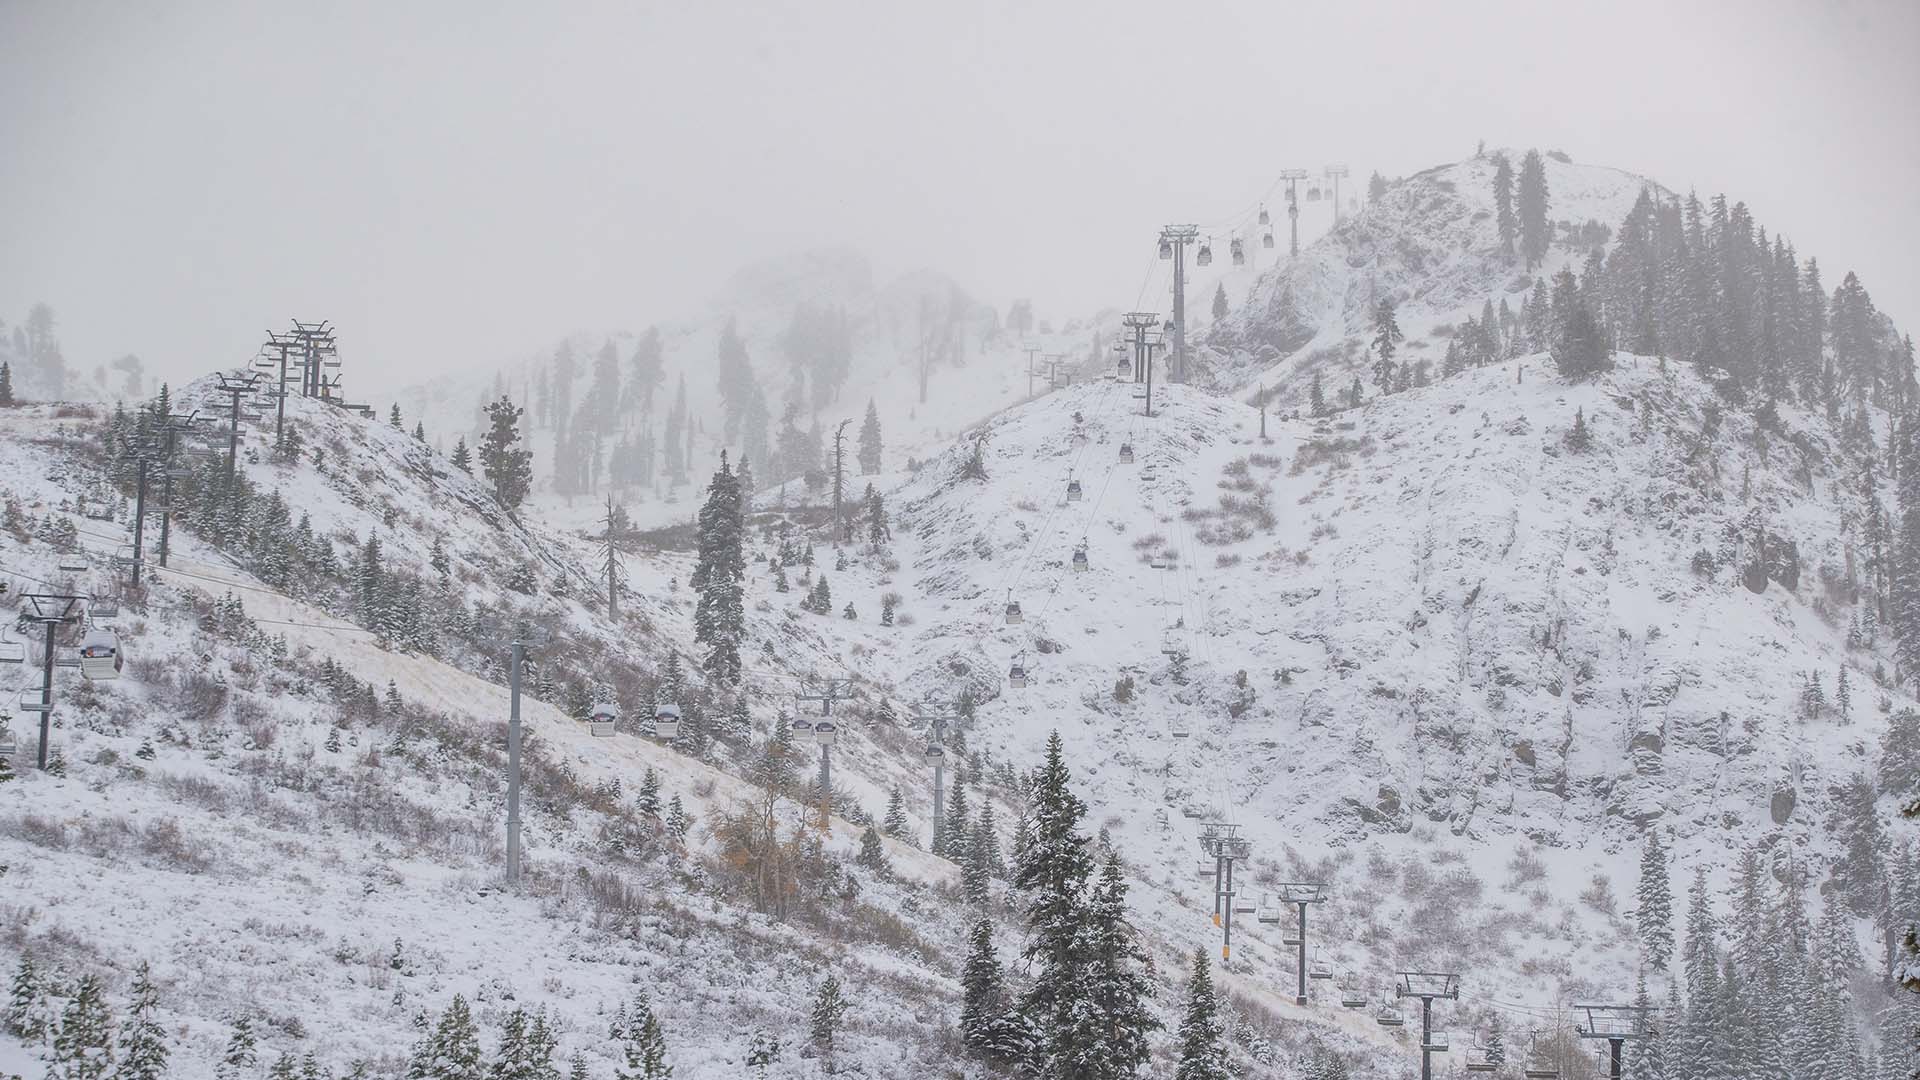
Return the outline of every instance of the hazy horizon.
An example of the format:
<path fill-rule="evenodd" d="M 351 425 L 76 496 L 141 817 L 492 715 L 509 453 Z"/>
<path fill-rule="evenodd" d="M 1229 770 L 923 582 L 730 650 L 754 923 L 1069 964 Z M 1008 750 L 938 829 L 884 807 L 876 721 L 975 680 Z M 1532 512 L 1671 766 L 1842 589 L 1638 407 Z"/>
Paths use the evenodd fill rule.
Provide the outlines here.
<path fill-rule="evenodd" d="M 1348 163 L 1357 189 L 1372 170 L 1396 177 L 1491 146 L 1540 147 L 1749 203 L 1760 222 L 1821 259 L 1830 286 L 1857 269 L 1880 308 L 1907 327 L 1920 310 L 1920 272 L 1903 253 L 1920 245 L 1920 154 L 1900 131 L 1920 130 L 1920 72 L 1903 53 L 1920 38 L 1920 7 L 1881 2 L 1588 6 L 1465 5 L 1198 6 L 1165 28 L 1167 10 L 1127 5 L 836 5 L 803 9 L 570 7 L 565 14 L 441 4 L 311 10 L 204 2 L 167 9 L 21 3 L 0 6 L 1 202 L 11 257 L 0 265 L 0 318 L 14 324 L 36 300 L 55 307 L 69 366 L 82 373 L 131 351 L 174 380 L 245 361 L 265 330 L 296 316 L 335 322 L 352 384 L 376 396 L 471 364 L 487 372 L 571 331 L 642 327 L 694 311 L 740 266 L 795 251 L 837 245 L 867 252 L 881 276 L 922 266 L 948 273 L 995 306 L 1030 296 L 1042 317 L 1062 320 L 1129 303 L 1160 223 L 1223 216 L 1257 198 L 1280 168 Z"/>

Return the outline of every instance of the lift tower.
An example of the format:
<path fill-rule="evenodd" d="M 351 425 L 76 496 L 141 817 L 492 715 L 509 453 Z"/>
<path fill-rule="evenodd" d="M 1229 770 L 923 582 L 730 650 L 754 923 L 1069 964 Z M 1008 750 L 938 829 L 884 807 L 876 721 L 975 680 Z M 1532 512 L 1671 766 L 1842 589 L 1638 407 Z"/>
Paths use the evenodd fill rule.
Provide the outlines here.
<path fill-rule="evenodd" d="M 1198 238 L 1197 225 L 1167 225 L 1160 234 L 1160 258 L 1173 260 L 1173 360 L 1171 381 L 1184 383 L 1188 381 L 1188 357 L 1185 340 L 1185 248 Z"/>
<path fill-rule="evenodd" d="M 1145 403 L 1145 415 L 1152 416 L 1152 350 L 1165 347 L 1163 339 L 1159 336 L 1161 325 L 1158 313 L 1148 312 L 1130 312 L 1123 316 L 1123 325 L 1131 332 L 1133 345 L 1135 382 L 1146 382 Z"/>
<path fill-rule="evenodd" d="M 821 720 L 811 725 L 815 740 L 821 751 L 820 779 L 821 795 L 821 813 L 820 826 L 824 834 L 830 827 L 831 799 L 831 750 L 837 736 L 836 725 L 829 719 L 833 702 L 850 697 L 852 681 L 846 678 L 830 677 L 821 680 L 820 689 L 812 693 L 799 693 L 794 695 L 795 703 L 815 701 L 821 702 Z"/>
<path fill-rule="evenodd" d="M 1297 182 L 1309 176 L 1308 171 L 1303 169 L 1285 169 L 1280 172 L 1279 178 L 1287 184 L 1287 211 L 1290 221 L 1290 256 L 1298 256 L 1298 218 L 1299 214 Z"/>
<path fill-rule="evenodd" d="M 1296 1005 L 1304 1006 L 1307 1002 L 1306 985 L 1308 973 L 1307 965 L 1308 905 L 1325 902 L 1327 886 L 1323 883 L 1292 882 L 1279 885 L 1277 889 L 1277 903 L 1295 906 L 1297 918 L 1295 930 L 1283 935 L 1283 945 L 1295 946 L 1297 967 Z"/>
<path fill-rule="evenodd" d="M 1230 962 L 1232 923 L 1234 904 L 1233 870 L 1235 862 L 1247 860 L 1251 851 L 1248 840 L 1237 835 L 1238 825 L 1214 822 L 1202 825 L 1199 841 L 1202 851 L 1214 860 L 1212 876 L 1214 880 L 1214 923 L 1224 931 L 1221 957 L 1223 966 Z"/>
<path fill-rule="evenodd" d="M 1404 971 L 1397 973 L 1400 981 L 1396 989 L 1396 998 L 1418 997 L 1422 1002 L 1422 1080 L 1432 1080 L 1432 1054 L 1436 1052 L 1445 1053 L 1449 1048 L 1449 1038 L 1445 1032 L 1435 1032 L 1432 1027 L 1432 1008 L 1434 1000 L 1456 1000 L 1459 995 L 1459 978 L 1457 974 Z"/>
<path fill-rule="evenodd" d="M 1339 199 L 1339 181 L 1350 173 L 1346 164 L 1333 164 L 1325 167 L 1323 176 L 1332 181 L 1334 202 L 1334 224 L 1336 228 L 1340 222 L 1341 206 Z"/>
<path fill-rule="evenodd" d="M 1586 1012 L 1586 1020 L 1575 1027 L 1580 1038 L 1602 1040 L 1608 1044 L 1609 1080 L 1622 1080 L 1624 1043 L 1631 1040 L 1644 1038 L 1649 1034 L 1647 1010 L 1636 1006 L 1610 1005 L 1575 1005 L 1574 1010 Z"/>

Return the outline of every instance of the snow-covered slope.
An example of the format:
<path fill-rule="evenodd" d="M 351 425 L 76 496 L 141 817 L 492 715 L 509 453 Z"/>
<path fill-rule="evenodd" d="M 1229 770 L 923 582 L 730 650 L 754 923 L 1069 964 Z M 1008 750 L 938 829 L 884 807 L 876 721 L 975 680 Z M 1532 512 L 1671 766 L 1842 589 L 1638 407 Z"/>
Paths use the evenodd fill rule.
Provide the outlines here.
<path fill-rule="evenodd" d="M 1494 151 L 1484 156 L 1428 169 L 1392 185 L 1384 195 L 1291 258 L 1260 275 L 1248 299 L 1208 330 L 1198 377 L 1222 391 L 1255 384 L 1276 388 L 1280 405 L 1302 404 L 1311 372 L 1321 371 L 1329 387 L 1339 387 L 1365 366 L 1364 343 L 1371 337 L 1374 308 L 1383 297 L 1396 305 L 1409 357 L 1425 350 L 1436 368 L 1445 345 L 1428 336 L 1433 327 L 1479 314 L 1485 301 L 1512 297 L 1515 309 L 1536 277 L 1549 277 L 1569 261 L 1577 271 L 1591 245 L 1555 245 L 1543 264 L 1529 272 L 1522 261 L 1501 252 L 1493 199 Z M 1543 158 L 1550 200 L 1549 217 L 1556 223 L 1577 228 L 1591 222 L 1615 229 L 1644 187 L 1662 195 L 1665 190 L 1644 177 L 1604 166 L 1569 163 L 1551 155 Z M 1504 151 L 1517 169 L 1522 152 Z"/>

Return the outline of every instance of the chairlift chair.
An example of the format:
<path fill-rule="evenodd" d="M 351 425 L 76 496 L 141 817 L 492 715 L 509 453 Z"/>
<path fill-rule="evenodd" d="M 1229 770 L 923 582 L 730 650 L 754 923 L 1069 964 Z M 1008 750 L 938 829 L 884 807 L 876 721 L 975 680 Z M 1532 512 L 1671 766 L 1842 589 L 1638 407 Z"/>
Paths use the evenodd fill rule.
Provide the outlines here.
<path fill-rule="evenodd" d="M 24 664 L 26 656 L 26 646 L 24 642 L 13 640 L 9 638 L 0 638 L 0 663 L 11 664 Z"/>
<path fill-rule="evenodd" d="M 1530 1060 L 1523 1068 L 1522 1075 L 1529 1080 L 1558 1080 L 1560 1073 L 1559 1069 L 1550 1063 L 1539 1059 Z"/>
<path fill-rule="evenodd" d="M 1211 861 L 1207 861 L 1197 863 L 1197 875 L 1203 879 L 1212 879 L 1216 877 L 1218 873 L 1218 863 Z"/>
<path fill-rule="evenodd" d="M 614 735 L 619 715 L 617 706 L 612 701 L 603 701 L 594 704 L 590 713 L 589 724 L 590 734 L 596 737 L 608 737 Z"/>
<path fill-rule="evenodd" d="M 1130 443 L 1122 443 L 1119 450 L 1118 460 L 1122 464 L 1133 464 L 1135 461 L 1135 453 Z"/>
<path fill-rule="evenodd" d="M 91 600 L 88 605 L 87 614 L 90 621 L 103 623 L 112 621 L 118 617 L 120 608 L 118 597 L 106 597 Z"/>
<path fill-rule="evenodd" d="M 1067 502 L 1083 501 L 1083 487 L 1078 479 L 1069 479 L 1065 497 Z"/>
<path fill-rule="evenodd" d="M 58 570 L 63 573 L 85 573 L 91 568 L 84 554 L 77 552 L 60 555 L 57 562 Z"/>
<path fill-rule="evenodd" d="M 1259 209 L 1258 224 L 1265 226 L 1271 223 L 1270 215 L 1263 203 Z"/>
<path fill-rule="evenodd" d="M 1368 1003 L 1368 999 L 1363 989 L 1353 979 L 1347 979 L 1340 984 L 1340 1002 L 1343 1007 L 1351 1009 L 1365 1008 Z"/>
<path fill-rule="evenodd" d="M 1190 806 L 1183 806 L 1181 811 L 1183 816 L 1188 819 L 1197 820 L 1202 816 L 1197 807 Z"/>
<path fill-rule="evenodd" d="M 90 680 L 110 680 L 119 678 L 125 659 L 116 633 L 105 628 L 97 627 L 90 630 L 84 635 L 78 656 L 81 675 Z"/>
<path fill-rule="evenodd" d="M 1308 969 L 1308 978 L 1318 980 L 1331 980 L 1334 976 L 1334 972 L 1329 963 L 1318 958 L 1318 952 L 1316 948 L 1316 956 L 1310 963 Z"/>
<path fill-rule="evenodd" d="M 1426 1051 L 1437 1052 L 1447 1052 L 1449 1048 L 1449 1034 L 1444 1031 L 1429 1031 L 1422 1041 L 1421 1048 Z"/>
<path fill-rule="evenodd" d="M 1184 740 L 1190 737 L 1191 732 L 1186 722 L 1182 719 L 1176 719 L 1170 722 L 1170 735 L 1177 740 Z"/>
<path fill-rule="evenodd" d="M 1008 682 L 1014 689 L 1023 689 L 1029 686 L 1030 680 L 1024 665 L 1016 661 L 1011 665 L 1008 676 Z"/>
<path fill-rule="evenodd" d="M 1397 1028 L 1403 1027 L 1406 1023 L 1404 1012 L 1397 1006 L 1383 1002 L 1376 1011 L 1375 1019 L 1382 1027 Z"/>
<path fill-rule="evenodd" d="M 1293 927 L 1283 932 L 1282 944 L 1291 947 L 1297 947 L 1303 944 L 1303 939 L 1297 927 L 1297 922 Z"/>
<path fill-rule="evenodd" d="M 812 733 L 813 741 L 818 745 L 825 747 L 830 747 L 834 745 L 837 739 L 837 725 L 829 719 L 822 719 L 812 724 Z"/>
<path fill-rule="evenodd" d="M 1245 264 L 1245 256 L 1242 241 L 1238 238 L 1233 238 L 1230 243 L 1230 250 L 1233 266 L 1241 266 Z"/>
<path fill-rule="evenodd" d="M 1232 904 L 1233 913 L 1237 915 L 1248 914 L 1256 914 L 1257 907 L 1253 900 L 1245 897 L 1245 894 L 1236 894 Z"/>
<path fill-rule="evenodd" d="M 22 690 L 18 697 L 18 702 L 17 706 L 20 711 L 30 713 L 46 713 L 51 711 L 52 705 L 42 694 L 42 689 L 37 689 Z"/>
<path fill-rule="evenodd" d="M 664 703 L 656 706 L 655 721 L 655 734 L 658 738 L 669 740 L 677 738 L 680 728 L 682 712 L 677 703 Z"/>
<path fill-rule="evenodd" d="M 1479 1040 L 1476 1035 L 1475 1044 L 1468 1050 L 1468 1059 L 1464 1068 L 1470 1073 L 1483 1073 L 1492 1072 L 1497 1069 L 1497 1064 L 1489 1059 L 1490 1048 Z"/>
<path fill-rule="evenodd" d="M 1024 615 L 1020 603 L 1010 598 L 1004 608 L 1004 619 L 1006 625 L 1016 625 L 1024 622 Z"/>
<path fill-rule="evenodd" d="M 1212 253 L 1210 244 L 1210 240 L 1201 242 L 1195 261 L 1197 265 L 1203 267 L 1210 265 L 1212 258 Z"/>

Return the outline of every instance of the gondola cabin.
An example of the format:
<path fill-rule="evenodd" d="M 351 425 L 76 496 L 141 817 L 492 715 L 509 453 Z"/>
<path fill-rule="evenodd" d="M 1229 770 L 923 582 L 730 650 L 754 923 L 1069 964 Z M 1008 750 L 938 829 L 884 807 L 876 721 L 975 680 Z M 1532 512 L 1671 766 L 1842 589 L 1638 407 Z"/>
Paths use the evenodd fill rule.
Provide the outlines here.
<path fill-rule="evenodd" d="M 797 744 L 811 742 L 813 738 L 813 722 L 805 718 L 795 718 L 790 723 L 789 727 L 793 742 Z"/>
<path fill-rule="evenodd" d="M 658 738 L 669 740 L 677 738 L 680 732 L 681 720 L 681 709 L 676 703 L 667 703 L 657 706 L 655 716 L 655 734 Z"/>
<path fill-rule="evenodd" d="M 1007 625 L 1016 625 L 1024 622 L 1024 615 L 1020 603 L 1009 599 L 1004 608 L 1004 620 Z"/>
<path fill-rule="evenodd" d="M 927 764 L 937 766 L 943 765 L 946 759 L 946 749 L 938 743 L 928 743 L 923 752 L 923 759 Z"/>
<path fill-rule="evenodd" d="M 1027 688 L 1030 682 L 1028 674 L 1024 666 L 1015 662 L 1010 668 L 1008 679 L 1009 684 L 1016 689 L 1022 689 Z"/>
<path fill-rule="evenodd" d="M 79 665 L 82 675 L 91 680 L 109 680 L 118 678 L 125 662 L 117 635 L 108 630 L 96 628 L 88 631 L 83 639 L 79 652 Z"/>
<path fill-rule="evenodd" d="M 1118 459 L 1121 464 L 1133 464 L 1135 461 L 1135 454 L 1131 444 L 1124 443 L 1120 445 Z"/>
<path fill-rule="evenodd" d="M 1072 569 L 1076 572 L 1089 572 L 1090 564 L 1085 547 L 1075 548 L 1072 558 Z"/>
<path fill-rule="evenodd" d="M 835 744 L 837 737 L 837 725 L 830 720 L 822 719 L 812 724 L 812 733 L 813 741 L 818 745 L 825 747 L 830 747 Z"/>
<path fill-rule="evenodd" d="M 1071 502 L 1083 501 L 1083 489 L 1081 483 L 1076 479 L 1069 479 L 1066 491 L 1066 501 Z"/>
<path fill-rule="evenodd" d="M 614 703 L 604 701 L 593 704 L 589 719 L 589 727 L 591 735 L 598 737 L 614 736 L 619 715 L 617 707 Z"/>

